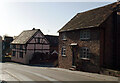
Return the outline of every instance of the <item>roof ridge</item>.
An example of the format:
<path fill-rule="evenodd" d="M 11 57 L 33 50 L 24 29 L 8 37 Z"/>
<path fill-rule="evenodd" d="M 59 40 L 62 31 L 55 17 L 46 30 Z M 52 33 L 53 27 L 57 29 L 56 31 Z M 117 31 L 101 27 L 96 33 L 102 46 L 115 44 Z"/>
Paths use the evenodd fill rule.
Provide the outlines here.
<path fill-rule="evenodd" d="M 35 31 L 33 30 L 23 30 L 26 31 Z M 34 30 L 38 30 L 40 29 L 36 29 Z"/>
<path fill-rule="evenodd" d="M 47 36 L 55 36 L 56 37 L 58 35 L 44 35 Z"/>
<path fill-rule="evenodd" d="M 115 10 L 116 12 L 115 8 L 117 7 L 117 2 L 115 2 L 104 6 L 89 10 L 84 12 L 78 13 L 67 23 L 57 32 L 61 32 L 68 31 L 79 29 L 87 28 L 91 28 L 91 26 L 96 27 L 100 26 L 100 24 L 104 22 L 106 18 L 107 19 Z"/>
<path fill-rule="evenodd" d="M 116 6 L 118 2 L 114 2 L 114 3 L 109 4 L 96 8 L 85 11 L 78 13 L 79 14 L 88 12 L 96 10 L 107 7 L 112 6 L 114 6 L 116 3 Z M 111 8 L 111 10 L 112 10 L 112 9 Z"/>
<path fill-rule="evenodd" d="M 20 33 L 13 41 L 12 44 L 26 44 L 29 39 L 38 31 L 40 30 L 38 29 L 34 30 L 25 30 Z M 33 32 L 30 32 L 31 31 Z"/>

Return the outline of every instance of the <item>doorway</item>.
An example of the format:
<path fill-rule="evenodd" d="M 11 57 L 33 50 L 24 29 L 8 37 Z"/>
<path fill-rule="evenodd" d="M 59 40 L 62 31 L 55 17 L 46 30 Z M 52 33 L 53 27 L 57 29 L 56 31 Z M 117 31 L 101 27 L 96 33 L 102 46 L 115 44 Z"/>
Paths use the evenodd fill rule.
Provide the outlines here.
<path fill-rule="evenodd" d="M 76 50 L 77 46 L 77 43 L 71 43 L 70 46 L 71 46 L 72 54 L 72 66 L 75 66 L 76 57 L 75 54 L 77 53 L 75 53 L 77 49 Z"/>

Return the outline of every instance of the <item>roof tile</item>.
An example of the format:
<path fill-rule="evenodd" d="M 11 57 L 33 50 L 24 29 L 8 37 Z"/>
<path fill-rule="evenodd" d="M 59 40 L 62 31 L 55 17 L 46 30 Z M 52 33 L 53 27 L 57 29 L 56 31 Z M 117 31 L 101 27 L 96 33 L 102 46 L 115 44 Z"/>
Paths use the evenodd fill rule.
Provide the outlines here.
<path fill-rule="evenodd" d="M 20 35 L 15 38 L 15 40 L 13 40 L 11 44 L 26 44 L 29 39 L 39 30 L 37 29 L 33 30 L 29 30 L 23 31 Z"/>
<path fill-rule="evenodd" d="M 116 3 L 118 2 L 116 2 L 102 7 L 101 7 L 91 10 L 81 13 L 79 13 L 74 17 L 64 26 L 63 25 L 63 29 L 62 27 L 58 32 L 61 32 L 74 30 L 88 28 L 95 27 L 99 27 L 101 23 L 102 23 L 112 14 L 113 10 L 117 5 Z"/>

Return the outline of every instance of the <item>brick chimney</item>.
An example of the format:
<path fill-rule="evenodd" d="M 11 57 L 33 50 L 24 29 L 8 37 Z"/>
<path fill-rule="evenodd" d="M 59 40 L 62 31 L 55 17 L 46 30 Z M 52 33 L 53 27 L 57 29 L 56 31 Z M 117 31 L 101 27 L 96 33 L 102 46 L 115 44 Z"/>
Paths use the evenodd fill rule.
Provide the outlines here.
<path fill-rule="evenodd" d="M 34 30 L 35 30 L 35 28 L 31 29 Z"/>

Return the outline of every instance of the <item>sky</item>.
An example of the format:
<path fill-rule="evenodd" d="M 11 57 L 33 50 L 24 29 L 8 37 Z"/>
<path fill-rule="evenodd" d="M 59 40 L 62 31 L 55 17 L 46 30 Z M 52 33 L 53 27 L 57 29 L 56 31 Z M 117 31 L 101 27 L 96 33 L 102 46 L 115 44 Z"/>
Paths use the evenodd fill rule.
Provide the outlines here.
<path fill-rule="evenodd" d="M 12 36 L 17 36 L 24 30 L 30 30 L 33 28 L 40 29 L 46 36 L 46 34 L 51 35 L 59 35 L 58 30 L 60 29 L 71 19 L 78 13 L 93 9 L 99 7 L 115 2 L 115 0 L 100 0 L 100 2 L 97 1 L 99 0 L 84 0 L 84 3 L 83 0 L 63 0 L 65 1 L 59 0 L 39 0 L 5 0 L 0 2 L 0 29 L 1 27 L 0 34 L 1 36 L 5 35 Z"/>

